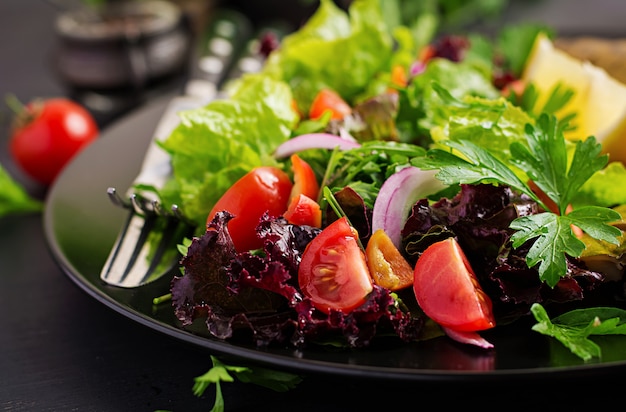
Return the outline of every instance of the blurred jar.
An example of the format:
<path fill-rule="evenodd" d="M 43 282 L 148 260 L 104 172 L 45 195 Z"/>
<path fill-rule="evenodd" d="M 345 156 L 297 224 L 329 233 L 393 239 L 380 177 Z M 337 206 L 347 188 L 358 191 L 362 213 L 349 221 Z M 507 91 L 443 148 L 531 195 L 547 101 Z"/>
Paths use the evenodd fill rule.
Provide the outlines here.
<path fill-rule="evenodd" d="M 191 34 L 182 9 L 172 2 L 157 0 L 146 0 L 142 1 L 115 1 L 106 3 L 99 8 L 74 8 L 61 12 L 56 21 L 56 29 L 59 39 L 59 47 L 55 57 L 55 67 L 62 81 L 72 88 L 78 88 L 96 90 L 122 88 L 140 89 L 153 80 L 181 71 L 187 65 L 191 43 Z"/>

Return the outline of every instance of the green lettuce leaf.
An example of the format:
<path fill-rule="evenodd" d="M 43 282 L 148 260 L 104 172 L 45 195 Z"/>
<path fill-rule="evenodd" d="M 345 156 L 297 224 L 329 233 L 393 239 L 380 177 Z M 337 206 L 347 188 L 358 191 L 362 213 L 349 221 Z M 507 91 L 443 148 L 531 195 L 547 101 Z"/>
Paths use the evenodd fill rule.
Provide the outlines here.
<path fill-rule="evenodd" d="M 291 107 L 292 94 L 286 83 L 257 74 L 244 77 L 232 88 L 232 98 L 213 101 L 201 108 L 180 112 L 181 123 L 161 145 L 171 156 L 174 174 L 173 178 L 160 193 L 164 205 L 178 204 L 187 218 L 204 228 L 207 214 L 223 193 L 238 179 L 255 166 L 279 164 L 272 158 L 272 153 L 278 145 L 288 139 L 298 117 Z"/>
<path fill-rule="evenodd" d="M 510 145 L 514 142 L 524 142 L 525 124 L 534 122 L 532 118 L 526 113 L 503 98 L 498 98 L 493 100 L 477 97 L 467 96 L 460 102 L 443 106 L 439 108 L 442 117 L 447 117 L 447 121 L 443 122 L 443 126 L 436 126 L 431 131 L 433 141 L 440 144 L 443 140 L 464 141 L 470 141 L 484 148 L 500 160 L 507 163 L 510 156 Z"/>
<path fill-rule="evenodd" d="M 572 199 L 572 206 L 575 208 L 587 205 L 596 205 L 608 207 L 626 204 L 626 191 L 622 190 L 626 185 L 626 167 L 620 162 L 611 162 L 603 169 L 595 173 L 576 193 Z"/>
<path fill-rule="evenodd" d="M 416 77 L 406 89 L 400 91 L 400 109 L 396 120 L 402 141 L 411 142 L 422 136 L 428 136 L 431 128 L 447 123 L 454 111 L 461 108 L 462 104 L 460 100 L 467 96 L 481 97 L 489 100 L 498 98 L 499 93 L 492 84 L 490 78 L 490 73 L 484 65 L 467 62 L 456 63 L 443 58 L 437 58 L 430 61 L 423 73 Z M 482 112 L 476 114 L 483 118 Z M 420 143 L 425 146 L 429 141 Z M 468 110 L 471 106 L 465 106 Z"/>
<path fill-rule="evenodd" d="M 280 49 L 271 55 L 264 68 L 264 73 L 288 81 L 302 107 L 308 107 L 319 89 L 326 87 L 333 89 L 346 99 L 351 102 L 366 89 L 377 73 L 388 70 L 393 50 L 393 39 L 389 29 L 384 20 L 377 0 L 365 0 L 353 2 L 347 14 L 330 0 L 322 0 L 317 11 L 300 30 L 284 38 Z"/>

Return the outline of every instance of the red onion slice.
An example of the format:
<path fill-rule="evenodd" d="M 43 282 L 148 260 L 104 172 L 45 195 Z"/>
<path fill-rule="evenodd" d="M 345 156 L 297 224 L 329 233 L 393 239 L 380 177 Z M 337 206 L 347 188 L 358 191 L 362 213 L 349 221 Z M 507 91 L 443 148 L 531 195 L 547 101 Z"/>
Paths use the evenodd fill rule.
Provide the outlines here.
<path fill-rule="evenodd" d="M 423 170 L 417 167 L 409 166 L 390 176 L 383 184 L 379 192 L 373 208 L 372 225 L 372 234 L 378 229 L 383 229 L 390 238 L 396 247 L 400 248 L 401 231 L 409 215 L 411 208 L 417 201 L 443 189 L 447 187 L 435 177 L 437 170 Z"/>
<path fill-rule="evenodd" d="M 309 133 L 292 138 L 286 141 L 277 147 L 273 154 L 276 159 L 286 158 L 295 153 L 309 149 L 334 149 L 337 147 L 341 150 L 347 150 L 360 147 L 360 143 L 350 139 L 332 134 L 326 133 Z"/>
<path fill-rule="evenodd" d="M 494 345 L 482 337 L 476 332 L 466 332 L 456 331 L 448 328 L 442 327 L 447 336 L 456 341 L 460 343 L 474 345 L 486 349 L 490 349 L 494 347 Z"/>

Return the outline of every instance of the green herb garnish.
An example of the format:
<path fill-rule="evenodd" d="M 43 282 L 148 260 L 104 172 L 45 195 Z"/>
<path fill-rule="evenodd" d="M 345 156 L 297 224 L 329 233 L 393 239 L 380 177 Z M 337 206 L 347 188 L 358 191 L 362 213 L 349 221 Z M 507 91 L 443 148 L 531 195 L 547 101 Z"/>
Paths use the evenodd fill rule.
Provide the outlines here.
<path fill-rule="evenodd" d="M 218 358 L 211 356 L 213 366 L 204 374 L 194 379 L 193 394 L 199 397 L 203 395 L 207 388 L 214 384 L 216 389 L 215 403 L 210 412 L 223 412 L 225 405 L 221 390 L 221 382 L 234 382 L 233 375 L 243 383 L 253 383 L 278 392 L 285 392 L 296 387 L 303 379 L 299 376 L 291 373 L 274 370 L 256 366 L 254 368 L 243 366 L 235 366 L 222 363 Z"/>
<path fill-rule="evenodd" d="M 416 162 L 418 166 L 425 168 L 441 168 L 437 175 L 445 184 L 474 184 L 483 183 L 507 185 L 537 201 L 546 211 L 538 214 L 521 217 L 513 221 L 509 227 L 516 230 L 511 239 L 513 247 L 517 248 L 529 241 L 534 240 L 526 259 L 529 268 L 538 266 L 539 278 L 553 288 L 567 270 L 566 255 L 579 258 L 585 247 L 572 231 L 571 225 L 575 225 L 594 238 L 617 244 L 621 231 L 607 223 L 620 219 L 620 214 L 609 208 L 593 206 L 584 206 L 565 215 L 566 209 L 582 185 L 594 174 L 606 165 L 609 156 L 600 155 L 601 147 L 593 137 L 577 142 L 571 155 L 563 135 L 564 123 L 559 124 L 554 115 L 542 114 L 535 125 L 526 124 L 525 141 L 514 141 L 510 146 L 510 159 L 500 160 L 483 147 L 465 140 L 443 140 L 439 142 L 452 150 L 431 149 L 424 160 Z M 553 213 L 522 177 L 529 177 L 557 206 L 559 213 Z"/>
<path fill-rule="evenodd" d="M 598 307 L 572 310 L 551 320 L 546 311 L 540 304 L 532 304 L 531 311 L 538 323 L 531 328 L 535 331 L 553 337 L 559 341 L 573 353 L 585 361 L 589 361 L 593 358 L 601 358 L 601 347 L 590 339 L 590 335 L 626 335 L 626 310 L 612 307 Z"/>

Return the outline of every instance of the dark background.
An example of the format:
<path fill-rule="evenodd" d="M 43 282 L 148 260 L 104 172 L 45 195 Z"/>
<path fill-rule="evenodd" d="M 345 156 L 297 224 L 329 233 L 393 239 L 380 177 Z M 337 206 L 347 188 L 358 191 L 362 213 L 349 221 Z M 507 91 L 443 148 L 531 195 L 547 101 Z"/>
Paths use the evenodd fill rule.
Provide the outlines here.
<path fill-rule="evenodd" d="M 213 403 L 213 388 L 199 399 L 192 394 L 193 378 L 206 372 L 211 364 L 207 351 L 155 332 L 114 312 L 85 294 L 64 275 L 50 254 L 43 235 L 41 214 L 0 217 L 0 410 L 11 411 L 152 411 L 163 409 L 174 411 L 208 411 Z M 235 383 L 222 385 L 227 410 L 317 411 L 449 408 L 472 406 L 479 409 L 528 410 L 581 410 L 621 401 L 623 375 L 605 375 L 582 380 L 557 382 L 542 380 L 518 382 L 497 382 L 479 387 L 441 382 L 409 385 L 361 380 L 336 379 L 328 376 L 309 376 L 294 390 L 280 394 L 257 386 Z M 71 92 L 53 72 L 51 63 L 58 42 L 54 35 L 55 8 L 48 2 L 33 0 L 0 0 L 0 94 L 13 93 L 24 102 L 33 98 L 67 95 Z M 515 2 L 505 15 L 506 19 L 536 18 L 555 24 L 564 32 L 592 32 L 618 37 L 624 30 L 625 2 L 600 0 L 591 3 L 584 1 Z M 296 2 L 224 1 L 243 10 L 259 22 L 267 18 L 282 17 L 298 23 L 315 7 L 294 8 Z M 11 112 L 0 103 L 0 163 L 35 196 L 45 198 L 45 190 L 21 174 L 12 163 L 7 150 Z M 184 73 L 156 89 L 155 94 L 176 94 L 186 77 Z M 122 113 L 100 118 L 102 128 L 148 104 L 148 97 Z"/>

